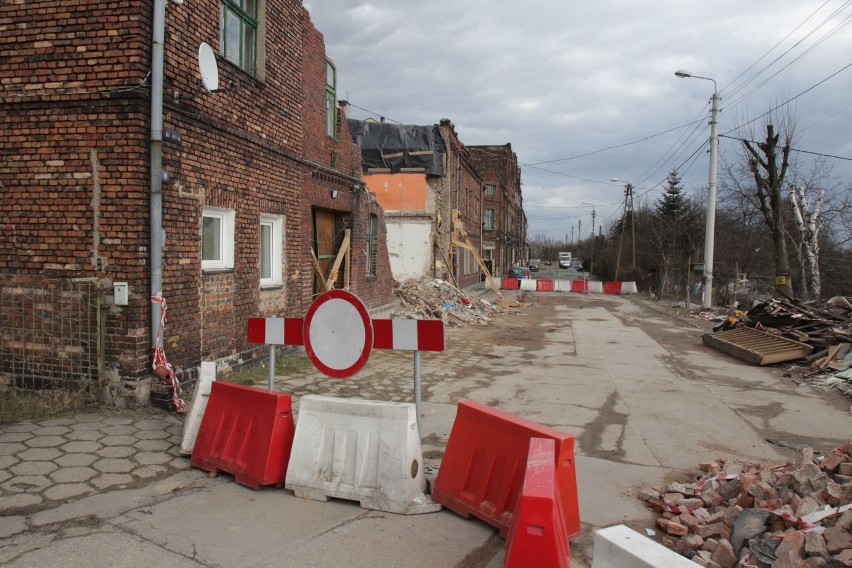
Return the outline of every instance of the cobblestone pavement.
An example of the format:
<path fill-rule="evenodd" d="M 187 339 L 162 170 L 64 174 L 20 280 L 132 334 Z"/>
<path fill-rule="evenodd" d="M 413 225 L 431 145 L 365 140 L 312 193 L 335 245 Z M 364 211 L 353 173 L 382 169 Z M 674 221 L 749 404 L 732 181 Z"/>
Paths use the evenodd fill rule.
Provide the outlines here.
<path fill-rule="evenodd" d="M 179 453 L 183 426 L 183 419 L 152 408 L 136 411 L 114 411 L 84 410 L 74 413 L 46 418 L 0 425 L 0 516 L 15 511 L 39 509 L 97 492 L 131 487 L 190 467 L 190 460 Z"/>

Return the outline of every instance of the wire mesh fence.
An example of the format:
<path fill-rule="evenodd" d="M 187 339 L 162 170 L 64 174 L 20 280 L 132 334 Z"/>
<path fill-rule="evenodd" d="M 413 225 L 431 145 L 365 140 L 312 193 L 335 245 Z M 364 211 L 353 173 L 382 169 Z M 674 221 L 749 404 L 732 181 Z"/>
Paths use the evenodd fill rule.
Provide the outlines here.
<path fill-rule="evenodd" d="M 0 282 L 0 423 L 38 417 L 84 406 L 96 400 L 101 338 L 98 283 L 96 279 L 52 279 L 21 282 Z"/>

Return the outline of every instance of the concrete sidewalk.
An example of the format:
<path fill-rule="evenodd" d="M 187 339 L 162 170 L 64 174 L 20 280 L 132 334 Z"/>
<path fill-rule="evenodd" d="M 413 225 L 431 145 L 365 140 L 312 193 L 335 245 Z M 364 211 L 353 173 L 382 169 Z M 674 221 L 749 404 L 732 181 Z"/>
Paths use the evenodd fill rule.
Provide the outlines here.
<path fill-rule="evenodd" d="M 6 567 L 95 566 L 145 567 L 158 566 L 340 566 L 366 567 L 377 566 L 423 567 L 446 566 L 483 566 L 505 545 L 492 527 L 474 519 L 466 520 L 449 511 L 422 515 L 403 516 L 362 509 L 354 502 L 332 500 L 326 503 L 295 498 L 290 491 L 268 487 L 256 491 L 238 484 L 227 473 L 214 477 L 190 466 L 189 459 L 178 455 L 182 431 L 181 418 L 153 409 L 125 413 L 81 412 L 60 417 L 4 425 L 0 439 L 0 564 Z"/>

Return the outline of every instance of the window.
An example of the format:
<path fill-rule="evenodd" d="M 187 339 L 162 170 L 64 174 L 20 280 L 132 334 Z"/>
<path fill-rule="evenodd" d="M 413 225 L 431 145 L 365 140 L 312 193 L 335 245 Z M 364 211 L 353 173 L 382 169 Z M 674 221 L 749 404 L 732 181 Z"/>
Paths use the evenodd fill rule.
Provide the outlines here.
<path fill-rule="evenodd" d="M 337 133 L 336 124 L 336 70 L 333 64 L 327 60 L 326 63 L 326 132 L 328 136 L 335 137 Z"/>
<path fill-rule="evenodd" d="M 366 275 L 368 281 L 376 278 L 377 241 L 378 220 L 377 215 L 371 214 L 369 216 L 369 220 L 367 236 L 367 244 Z"/>
<path fill-rule="evenodd" d="M 495 196 L 496 191 L 495 190 L 495 185 L 493 184 L 486 184 L 485 189 L 485 194 L 486 196 L 491 197 Z"/>
<path fill-rule="evenodd" d="M 283 236 L 283 220 L 282 216 L 266 215 L 261 215 L 260 224 L 260 254 L 259 263 L 261 287 L 277 287 L 283 284 L 282 272 Z"/>
<path fill-rule="evenodd" d="M 222 6 L 220 20 L 220 47 L 224 56 L 230 61 L 248 73 L 254 75 L 257 71 L 259 27 L 259 3 L 264 0 L 222 0 Z"/>
<path fill-rule="evenodd" d="M 495 209 L 486 209 L 485 211 L 484 226 L 484 230 L 494 230 L 494 225 Z"/>
<path fill-rule="evenodd" d="M 231 210 L 211 207 L 204 207 L 202 215 L 202 270 L 221 270 L 234 268 L 234 240 L 235 212 Z"/>

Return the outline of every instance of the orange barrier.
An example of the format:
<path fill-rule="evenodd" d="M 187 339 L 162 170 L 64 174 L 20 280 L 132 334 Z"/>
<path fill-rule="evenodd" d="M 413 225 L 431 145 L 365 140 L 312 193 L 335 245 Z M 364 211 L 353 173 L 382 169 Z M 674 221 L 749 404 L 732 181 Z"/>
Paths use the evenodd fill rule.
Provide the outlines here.
<path fill-rule="evenodd" d="M 499 529 L 505 539 L 511 524 L 514 510 L 521 489 L 528 456 L 530 439 L 535 437 L 554 440 L 556 447 L 554 455 L 555 479 L 558 487 L 567 535 L 572 537 L 580 532 L 580 525 L 574 452 L 574 437 L 568 434 L 472 401 L 463 401 L 458 404 L 457 413 L 439 471 L 432 490 L 432 498 L 464 517 L 475 516 Z"/>
<path fill-rule="evenodd" d="M 268 391 L 226 382 L 213 382 L 210 395 L 192 452 L 191 465 L 215 474 L 222 471 L 233 474 L 237 482 L 255 489 L 263 485 L 284 485 L 295 429 L 291 408 L 291 398 L 289 394 Z"/>
<path fill-rule="evenodd" d="M 537 291 L 544 291 L 549 292 L 554 291 L 554 282 L 551 280 L 537 280 Z"/>
<path fill-rule="evenodd" d="M 589 291 L 588 285 L 588 281 L 584 280 L 573 280 L 571 287 L 571 292 L 580 293 L 588 293 Z"/>
<path fill-rule="evenodd" d="M 621 294 L 622 282 L 604 282 L 604 294 Z"/>
<path fill-rule="evenodd" d="M 501 289 L 512 290 L 516 290 L 520 289 L 520 280 L 516 278 L 503 278 L 501 284 Z"/>
<path fill-rule="evenodd" d="M 504 568 L 524 568 L 532 566 L 539 568 L 568 568 L 570 564 L 570 551 L 563 521 L 564 515 L 560 508 L 560 501 L 556 484 L 555 457 L 555 441 L 550 439 L 531 438 L 525 475 L 522 488 L 514 514 L 506 545 Z"/>

